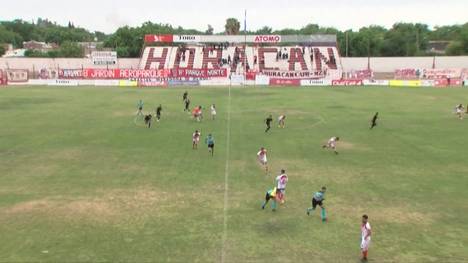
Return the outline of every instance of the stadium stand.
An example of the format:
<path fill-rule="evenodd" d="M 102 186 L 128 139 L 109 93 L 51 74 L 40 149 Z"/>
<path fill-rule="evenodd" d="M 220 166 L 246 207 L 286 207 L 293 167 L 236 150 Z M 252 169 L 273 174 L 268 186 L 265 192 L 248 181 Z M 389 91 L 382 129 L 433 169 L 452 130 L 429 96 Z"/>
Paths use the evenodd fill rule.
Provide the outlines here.
<path fill-rule="evenodd" d="M 245 70 L 258 72 L 260 74 L 268 70 L 273 70 L 286 72 L 293 71 L 322 71 L 324 77 L 341 75 L 342 67 L 339 62 L 339 53 L 336 47 L 275 46 L 265 47 L 252 47 L 234 46 L 213 48 L 208 46 L 192 46 L 180 47 L 165 46 L 161 47 L 146 47 L 143 51 L 141 60 L 139 64 L 140 69 L 172 69 L 176 68 L 199 69 L 218 69 L 222 67 L 228 69 L 234 74 L 243 74 Z"/>

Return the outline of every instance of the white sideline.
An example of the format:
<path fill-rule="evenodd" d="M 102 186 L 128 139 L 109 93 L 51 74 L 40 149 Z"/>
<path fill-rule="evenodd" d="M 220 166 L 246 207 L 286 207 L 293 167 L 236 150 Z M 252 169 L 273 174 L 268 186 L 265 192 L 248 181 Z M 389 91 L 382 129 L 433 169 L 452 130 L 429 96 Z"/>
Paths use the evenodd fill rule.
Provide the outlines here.
<path fill-rule="evenodd" d="M 227 123 L 226 146 L 226 155 L 225 174 L 224 195 L 223 218 L 223 231 L 222 242 L 221 259 L 221 263 L 225 262 L 226 253 L 227 229 L 227 220 L 228 200 L 228 192 L 229 166 L 230 144 L 230 136 L 231 102 L 231 84 L 228 90 L 228 94 L 227 117 Z"/>

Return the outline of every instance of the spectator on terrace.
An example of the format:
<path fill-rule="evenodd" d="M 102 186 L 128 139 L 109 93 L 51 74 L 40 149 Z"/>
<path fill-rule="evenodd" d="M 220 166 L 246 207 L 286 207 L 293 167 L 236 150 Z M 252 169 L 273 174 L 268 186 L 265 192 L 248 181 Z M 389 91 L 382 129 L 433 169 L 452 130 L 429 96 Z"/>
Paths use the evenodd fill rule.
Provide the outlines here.
<path fill-rule="evenodd" d="M 257 63 L 257 56 L 255 54 L 254 59 L 254 65 L 258 64 Z"/>
<path fill-rule="evenodd" d="M 231 57 L 232 56 L 228 55 L 228 61 L 227 59 L 228 64 L 231 64 Z"/>

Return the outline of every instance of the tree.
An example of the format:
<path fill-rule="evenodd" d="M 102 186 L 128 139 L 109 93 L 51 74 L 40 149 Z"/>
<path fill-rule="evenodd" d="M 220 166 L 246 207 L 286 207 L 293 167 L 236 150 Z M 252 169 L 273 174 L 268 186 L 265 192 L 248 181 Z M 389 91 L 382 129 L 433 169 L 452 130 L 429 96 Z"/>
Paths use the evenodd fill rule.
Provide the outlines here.
<path fill-rule="evenodd" d="M 209 24 L 208 23 L 208 27 L 206 31 L 205 30 L 205 34 L 209 35 L 213 35 L 214 31 L 214 28 Z"/>
<path fill-rule="evenodd" d="M 448 41 L 449 40 L 453 40 L 457 39 L 457 38 L 461 32 L 462 28 L 460 25 L 456 25 L 452 26 L 446 26 L 438 27 L 436 26 L 428 35 L 429 40 L 437 41 L 444 40 Z"/>
<path fill-rule="evenodd" d="M 384 37 L 384 41 L 382 47 L 382 55 L 387 56 L 413 56 L 422 54 L 425 50 L 427 48 L 428 38 L 427 36 L 429 31 L 428 26 L 423 24 L 397 23 L 390 30 L 385 33 Z"/>
<path fill-rule="evenodd" d="M 267 26 L 263 26 L 263 27 L 259 29 L 256 32 L 255 30 L 255 34 L 262 35 L 267 35 L 272 34 L 273 30 L 272 28 Z"/>
<path fill-rule="evenodd" d="M 460 40 L 463 47 L 464 53 L 464 54 L 468 54 L 468 23 L 467 23 L 463 25 L 461 32 L 459 36 L 459 40 Z"/>
<path fill-rule="evenodd" d="M 0 26 L 0 43 L 9 43 L 13 44 L 13 46 L 17 47 L 21 47 L 22 45 L 23 39 L 18 33 L 8 30 L 5 26 L 1 25 Z"/>
<path fill-rule="evenodd" d="M 226 20 L 225 29 L 225 33 L 228 35 L 238 35 L 240 31 L 240 22 L 235 18 L 229 18 Z"/>
<path fill-rule="evenodd" d="M 62 57 L 75 58 L 79 58 L 83 57 L 84 53 L 83 48 L 76 43 L 68 41 L 67 41 L 63 43 L 62 44 L 59 49 L 58 54 Z"/>
<path fill-rule="evenodd" d="M 446 51 L 445 51 L 447 55 L 454 56 L 459 56 L 464 54 L 464 47 L 462 42 L 460 41 L 452 41 L 447 47 Z"/>
<path fill-rule="evenodd" d="M 99 31 L 95 31 L 94 34 L 96 40 L 99 41 L 104 41 L 106 40 L 108 36 L 104 33 Z"/>

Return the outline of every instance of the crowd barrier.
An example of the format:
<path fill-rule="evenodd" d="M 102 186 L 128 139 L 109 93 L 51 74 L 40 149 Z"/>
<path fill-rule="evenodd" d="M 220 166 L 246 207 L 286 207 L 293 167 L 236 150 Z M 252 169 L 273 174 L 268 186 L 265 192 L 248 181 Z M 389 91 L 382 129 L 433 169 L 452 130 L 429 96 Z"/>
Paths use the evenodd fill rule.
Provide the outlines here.
<path fill-rule="evenodd" d="M 380 86 L 397 87 L 401 88 L 406 87 L 414 88 L 419 87 L 436 87 L 440 88 L 447 87 L 468 87 L 468 80 L 457 79 L 449 80 L 445 79 L 435 80 L 360 80 L 356 79 L 352 80 L 346 79 L 335 80 L 325 79 L 286 79 L 270 78 L 264 76 L 255 80 L 246 80 L 242 77 L 238 76 L 230 79 L 224 78 L 201 80 L 181 80 L 157 78 L 157 79 L 97 79 L 93 80 L 85 79 L 76 80 L 72 79 L 33 79 L 18 81 L 10 81 L 6 83 L 5 79 L 0 79 L 0 85 L 9 85 L 13 86 L 28 85 L 59 86 L 109 86 L 132 87 L 161 87 L 184 86 L 239 86 L 243 85 L 250 86 L 289 86 L 312 87 L 335 86 L 347 86 L 351 87 L 368 86 Z"/>
<path fill-rule="evenodd" d="M 253 77 L 240 74 L 230 74 L 228 77 L 226 69 L 194 69 L 154 70 L 112 69 L 88 69 L 60 69 L 56 71 L 55 78 L 31 79 L 28 70 L 22 69 L 10 69 L 0 70 L 0 85 L 35 85 L 58 86 L 109 86 L 132 87 L 162 87 L 185 86 L 226 86 L 230 85 L 237 86 L 243 85 L 250 86 L 296 86 L 305 87 L 328 86 L 377 86 L 400 87 L 455 87 L 468 86 L 467 74 L 457 78 L 410 79 L 374 80 L 358 78 L 350 79 L 310 78 L 304 78 L 300 74 L 295 77 L 288 78 L 255 73 Z M 432 76 L 452 75 L 466 72 L 463 70 L 455 70 L 451 69 L 439 70 L 439 69 L 424 70 L 424 74 Z M 401 74 L 406 76 L 415 72 L 411 70 L 401 70 Z"/>

